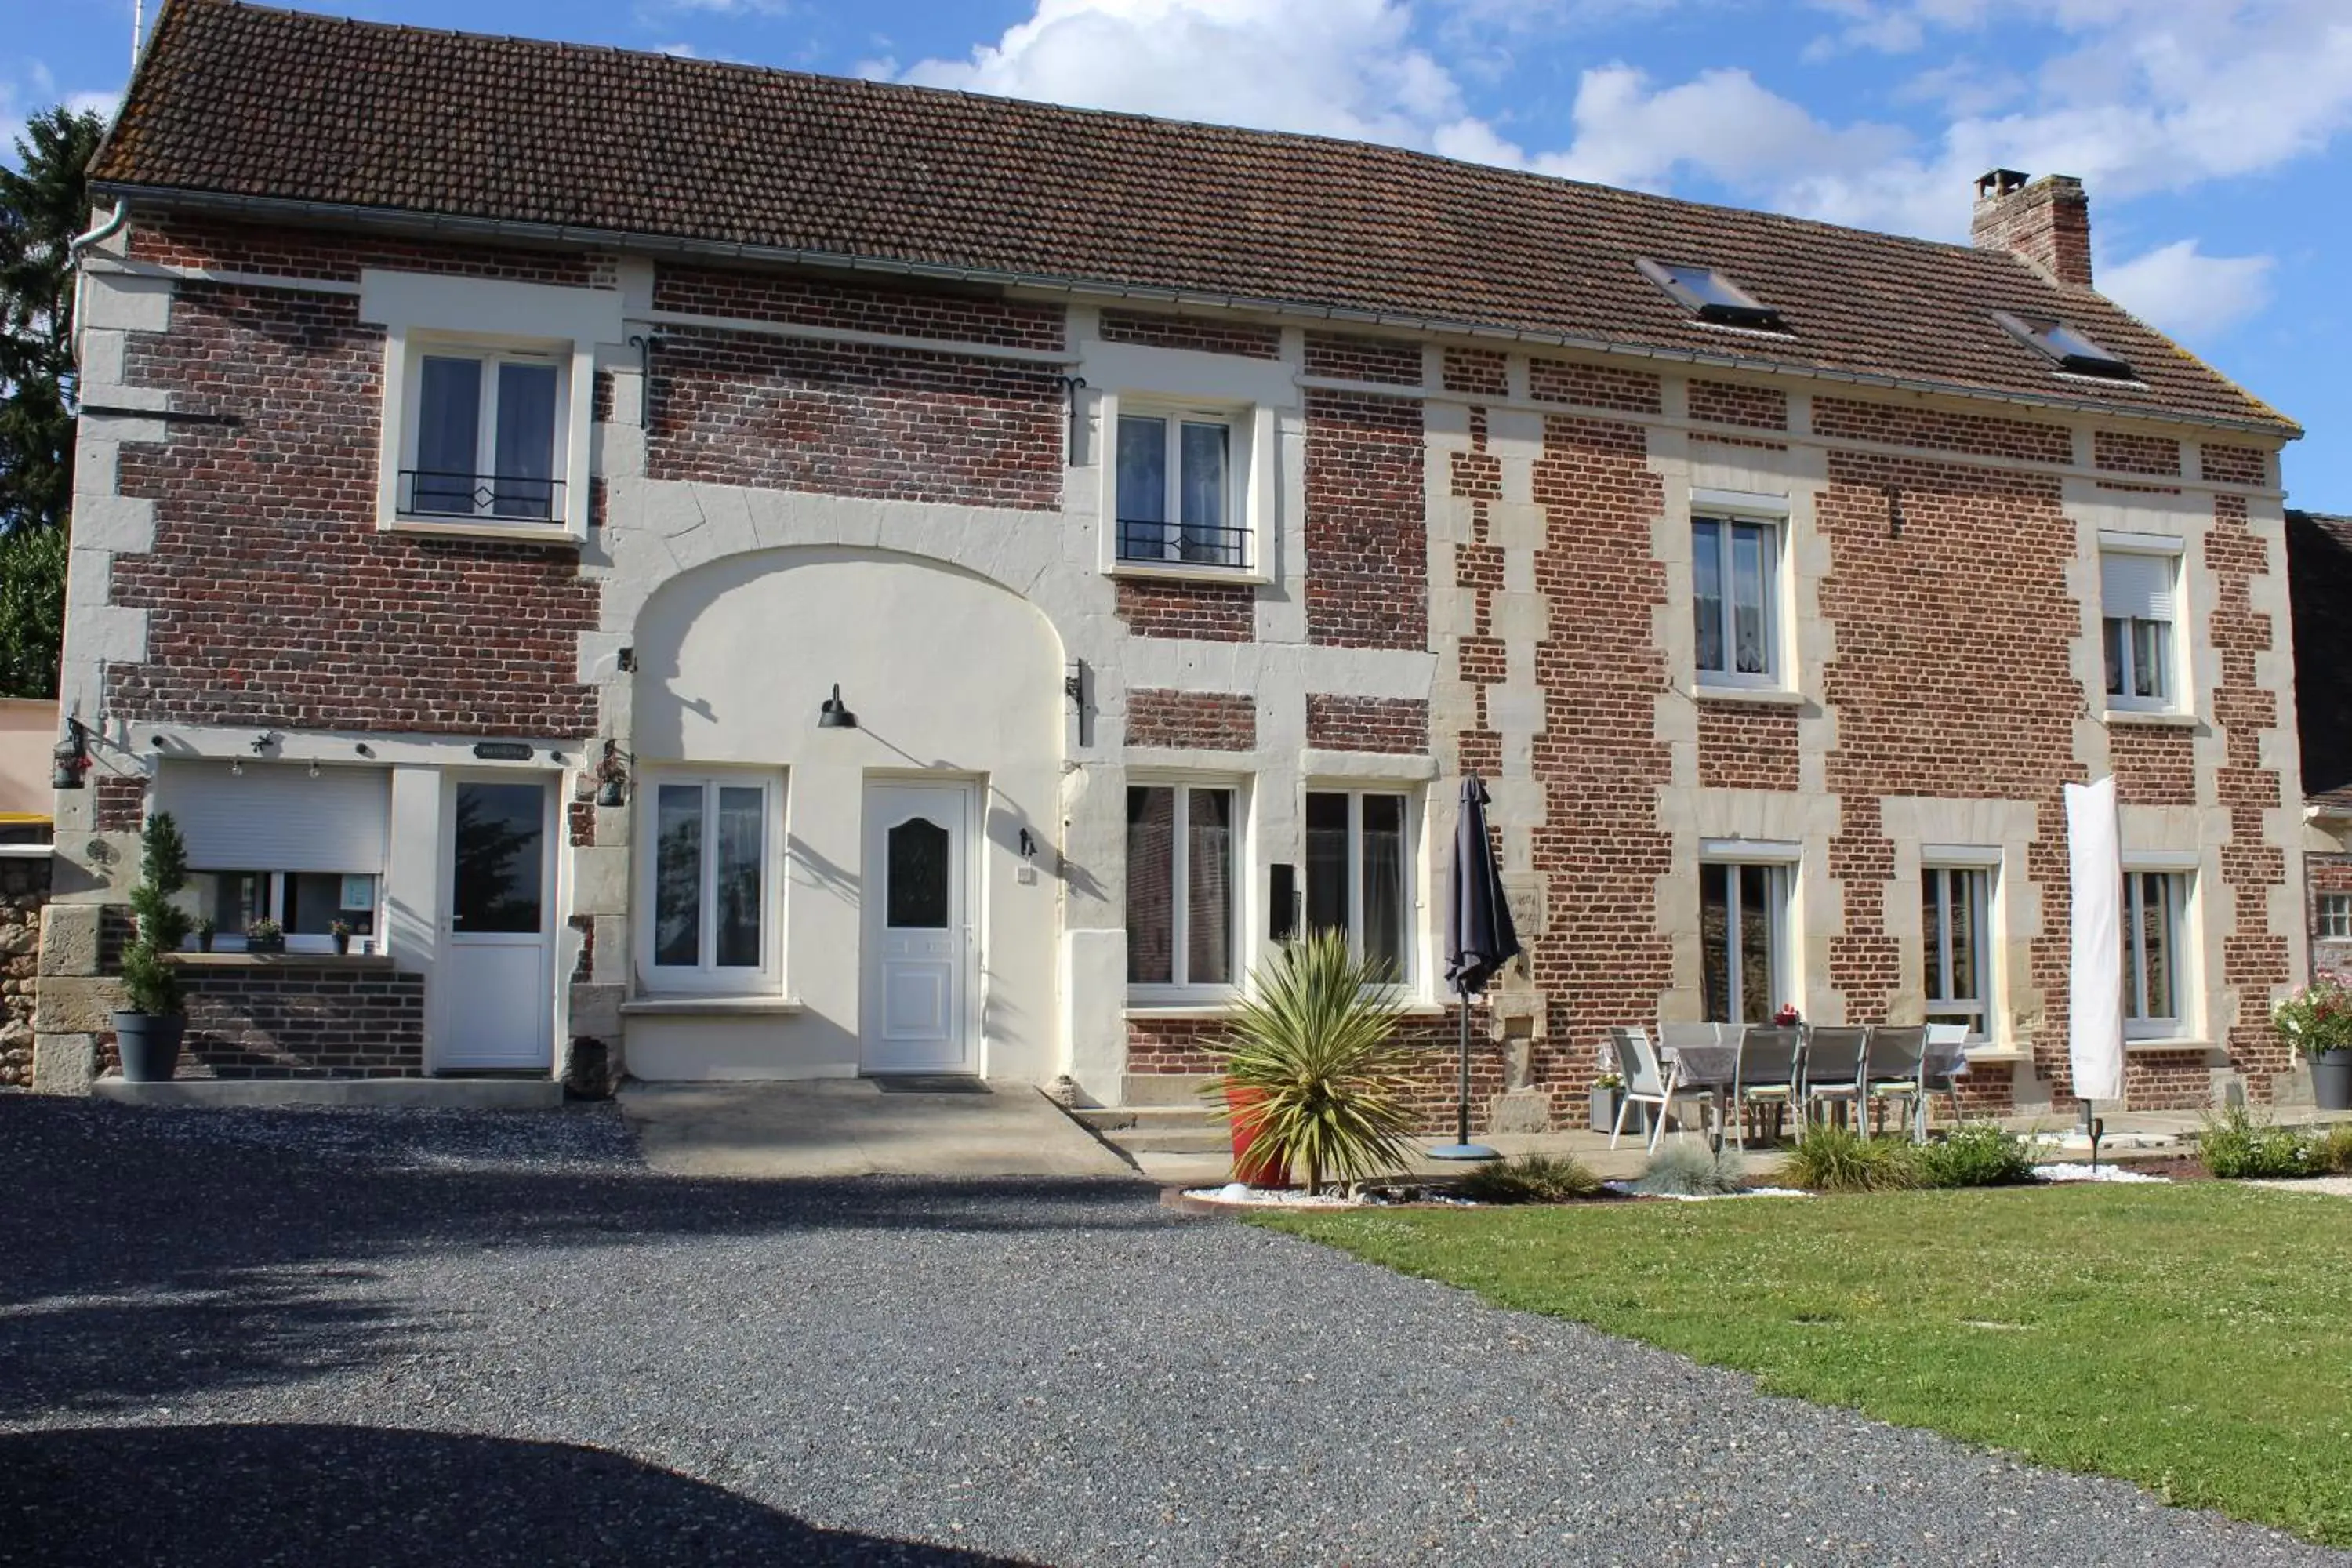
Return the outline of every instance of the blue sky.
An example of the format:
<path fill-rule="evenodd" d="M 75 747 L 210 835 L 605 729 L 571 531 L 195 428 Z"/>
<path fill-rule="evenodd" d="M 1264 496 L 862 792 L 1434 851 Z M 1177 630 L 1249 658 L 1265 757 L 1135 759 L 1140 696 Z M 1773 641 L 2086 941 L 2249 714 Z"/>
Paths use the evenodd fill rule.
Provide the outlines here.
<path fill-rule="evenodd" d="M 2303 423 L 2311 434 L 2287 452 L 2293 503 L 2352 512 L 2352 315 L 2342 259 L 2352 240 L 2352 0 L 297 0 L 314 8 L 383 20 L 610 44 L 1376 140 L 1583 178 L 1943 238 L 1965 238 L 1972 177 L 1992 165 L 2081 175 L 2090 190 L 2100 286 Z M 110 107 L 128 71 L 131 0 L 0 0 L 0 139 L 32 108 L 62 99 Z"/>

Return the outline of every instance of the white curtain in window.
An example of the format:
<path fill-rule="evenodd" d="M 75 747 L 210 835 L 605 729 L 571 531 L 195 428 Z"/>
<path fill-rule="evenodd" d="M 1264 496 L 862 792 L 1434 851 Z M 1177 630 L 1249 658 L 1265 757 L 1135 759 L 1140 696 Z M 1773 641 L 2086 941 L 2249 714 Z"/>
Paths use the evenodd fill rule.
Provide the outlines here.
<path fill-rule="evenodd" d="M 2068 823 L 2072 920 L 2070 996 L 2070 1062 L 2074 1096 L 2083 1100 L 2120 1101 L 2123 1098 L 2123 979 L 2120 963 L 2122 877 L 2116 784 L 2111 776 L 2089 784 L 2066 784 L 2063 791 Z"/>

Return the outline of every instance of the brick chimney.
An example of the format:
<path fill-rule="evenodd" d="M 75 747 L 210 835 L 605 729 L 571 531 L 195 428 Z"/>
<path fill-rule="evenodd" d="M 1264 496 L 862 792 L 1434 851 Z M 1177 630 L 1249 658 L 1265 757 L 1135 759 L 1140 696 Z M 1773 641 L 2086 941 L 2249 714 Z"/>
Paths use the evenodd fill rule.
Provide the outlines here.
<path fill-rule="evenodd" d="M 1980 248 L 2006 250 L 2019 256 L 2061 284 L 2088 289 L 2093 285 L 2087 197 L 2079 178 L 2052 174 L 2036 180 L 2014 170 L 1994 169 L 1979 179 L 1972 224 L 1972 244 Z"/>

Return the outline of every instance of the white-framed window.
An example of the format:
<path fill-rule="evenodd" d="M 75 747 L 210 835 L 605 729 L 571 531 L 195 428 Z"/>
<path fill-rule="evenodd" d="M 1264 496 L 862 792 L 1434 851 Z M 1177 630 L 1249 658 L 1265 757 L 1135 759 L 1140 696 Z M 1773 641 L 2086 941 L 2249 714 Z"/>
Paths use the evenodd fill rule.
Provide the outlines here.
<path fill-rule="evenodd" d="M 2124 875 L 2122 942 L 2126 1037 L 2166 1039 L 2181 1037 L 2185 1011 L 2182 960 L 2186 937 L 2189 876 L 2182 872 L 2126 869 Z"/>
<path fill-rule="evenodd" d="M 399 516 L 420 520 L 517 525 L 562 525 L 568 508 L 565 441 L 571 395 L 570 345 L 487 344 L 465 340 L 419 337 L 410 343 L 404 436 L 395 503 Z"/>
<path fill-rule="evenodd" d="M 2333 941 L 2352 941 L 2352 893 L 2331 892 L 2316 895 L 2316 933 L 2320 939 Z"/>
<path fill-rule="evenodd" d="M 245 952 L 249 925 L 264 918 L 278 923 L 288 952 L 332 952 L 334 925 L 340 921 L 350 929 L 352 953 L 379 952 L 381 877 L 370 872 L 254 871 L 207 869 L 189 873 L 195 915 L 214 922 L 213 952 Z M 184 945 L 191 950 L 202 948 L 202 939 L 192 936 Z"/>
<path fill-rule="evenodd" d="M 1342 931 L 1358 956 L 1383 966 L 1395 984 L 1408 986 L 1417 982 L 1412 935 L 1414 905 L 1413 875 L 1416 794 L 1402 789 L 1377 788 L 1309 788 L 1305 798 L 1305 924 L 1311 931 Z"/>
<path fill-rule="evenodd" d="M 1784 1002 L 1793 999 L 1788 948 L 1788 909 L 1792 868 L 1789 864 L 1706 859 L 1700 866 L 1703 1005 L 1707 1022 L 1768 1024 Z"/>
<path fill-rule="evenodd" d="M 2163 711 L 2178 708 L 2176 626 L 2179 619 L 2178 551 L 2101 546 L 2102 633 L 2107 706 L 2110 710 Z"/>
<path fill-rule="evenodd" d="M 1701 685 L 1771 688 L 1782 685 L 1779 596 L 1781 521 L 1768 517 L 1696 515 L 1693 521 L 1694 604 L 1696 677 Z"/>
<path fill-rule="evenodd" d="M 1248 424 L 1241 411 L 1122 400 L 1117 407 L 1113 493 L 1116 558 L 1122 563 L 1248 570 L 1254 562 L 1243 479 Z"/>
<path fill-rule="evenodd" d="M 1127 799 L 1127 914 L 1129 984 L 1139 991 L 1161 992 L 1231 987 L 1239 973 L 1241 790 L 1230 783 L 1139 782 L 1129 784 Z"/>
<path fill-rule="evenodd" d="M 752 770 L 704 772 L 662 769 L 643 773 L 636 794 L 642 815 L 638 950 L 644 990 L 672 994 L 777 994 L 782 977 L 782 778 Z"/>
<path fill-rule="evenodd" d="M 1927 1022 L 1963 1024 L 1973 1040 L 1989 1037 L 1990 963 L 1989 926 L 1992 873 L 1987 866 L 1927 865 L 1921 871 L 1923 936 L 1923 986 Z"/>

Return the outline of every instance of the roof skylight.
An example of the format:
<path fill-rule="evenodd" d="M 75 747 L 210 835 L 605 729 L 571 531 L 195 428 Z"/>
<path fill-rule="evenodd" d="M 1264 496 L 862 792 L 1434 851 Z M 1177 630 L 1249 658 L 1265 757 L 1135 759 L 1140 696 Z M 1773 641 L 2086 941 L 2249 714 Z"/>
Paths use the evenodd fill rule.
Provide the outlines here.
<path fill-rule="evenodd" d="M 1720 272 L 1709 268 L 1688 264 L 1665 264 L 1641 258 L 1636 263 L 1643 274 L 1694 312 L 1700 320 L 1721 324 L 1783 331 L 1786 326 L 1779 311 L 1759 302 Z"/>
<path fill-rule="evenodd" d="M 2062 370 L 2078 374 L 2113 380 L 2136 380 L 2132 366 L 2074 327 L 2054 319 L 1997 311 L 1994 318 L 2006 329 L 2056 362 Z"/>

